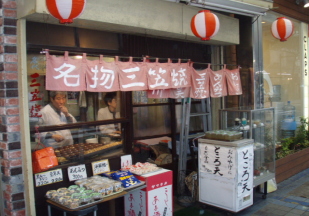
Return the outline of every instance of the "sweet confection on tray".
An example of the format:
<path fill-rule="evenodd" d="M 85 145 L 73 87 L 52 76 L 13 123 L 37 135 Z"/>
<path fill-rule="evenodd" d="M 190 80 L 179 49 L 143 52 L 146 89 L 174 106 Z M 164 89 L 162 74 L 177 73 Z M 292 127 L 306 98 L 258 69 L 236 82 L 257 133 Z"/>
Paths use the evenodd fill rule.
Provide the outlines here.
<path fill-rule="evenodd" d="M 75 185 L 72 185 L 67 188 L 63 187 L 56 190 L 51 190 L 47 191 L 46 196 L 47 198 L 64 206 L 68 208 L 73 209 L 101 200 L 106 196 L 111 195 L 114 193 L 121 192 L 123 189 L 121 182 L 115 180 L 100 176 L 93 176 L 88 178 L 75 181 Z"/>
<path fill-rule="evenodd" d="M 220 130 L 217 130 L 213 131 L 208 131 L 206 132 L 204 137 L 201 138 L 217 140 L 228 141 L 233 141 L 242 139 L 242 132 L 236 131 Z"/>
<path fill-rule="evenodd" d="M 139 162 L 134 165 L 126 166 L 121 169 L 125 171 L 130 171 L 130 172 L 135 174 L 140 175 L 148 173 L 155 171 L 159 169 L 156 164 L 148 163 L 149 162 L 143 163 L 141 163 Z"/>
<path fill-rule="evenodd" d="M 108 144 L 90 143 L 85 143 L 75 144 L 58 148 L 54 150 L 59 163 L 68 161 L 76 158 L 82 156 L 86 156 L 94 154 L 103 150 L 107 150 L 122 145 L 121 141 L 117 142 L 113 142 Z"/>

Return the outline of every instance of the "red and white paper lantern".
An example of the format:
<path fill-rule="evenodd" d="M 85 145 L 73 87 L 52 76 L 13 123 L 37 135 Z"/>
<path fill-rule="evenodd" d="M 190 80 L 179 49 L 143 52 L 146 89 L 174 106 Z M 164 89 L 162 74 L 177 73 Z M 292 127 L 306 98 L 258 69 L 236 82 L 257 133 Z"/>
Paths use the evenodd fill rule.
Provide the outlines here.
<path fill-rule="evenodd" d="M 81 15 L 85 7 L 86 1 L 87 0 L 46 0 L 46 5 L 48 10 L 52 16 L 58 19 L 61 24 L 68 24 L 72 23 L 74 19 Z"/>
<path fill-rule="evenodd" d="M 271 31 L 273 36 L 281 41 L 285 41 L 293 34 L 294 30 L 294 26 L 292 22 L 284 17 L 278 17 L 277 20 L 272 23 Z"/>
<path fill-rule="evenodd" d="M 191 19 L 191 29 L 193 33 L 195 36 L 200 38 L 203 40 L 209 40 L 218 33 L 220 27 L 220 23 L 218 17 L 214 14 L 212 13 L 208 10 L 202 10 Z"/>

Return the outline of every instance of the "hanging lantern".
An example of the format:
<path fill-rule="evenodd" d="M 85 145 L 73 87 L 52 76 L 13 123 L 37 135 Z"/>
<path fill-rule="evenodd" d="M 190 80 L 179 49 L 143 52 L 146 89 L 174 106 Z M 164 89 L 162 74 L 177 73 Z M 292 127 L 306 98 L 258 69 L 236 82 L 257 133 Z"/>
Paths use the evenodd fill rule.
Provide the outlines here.
<path fill-rule="evenodd" d="M 281 40 L 282 42 L 287 40 L 293 34 L 294 30 L 294 26 L 292 22 L 284 17 L 279 17 L 281 18 L 277 18 L 277 20 L 272 23 L 272 28 L 271 26 L 272 35 L 276 38 Z"/>
<path fill-rule="evenodd" d="M 86 0 L 46 0 L 46 5 L 48 10 L 51 15 L 58 19 L 61 24 L 69 24 L 73 22 L 73 19 L 78 18 L 76 17 L 80 16 L 84 9 L 85 8 Z"/>
<path fill-rule="evenodd" d="M 214 14 L 212 13 L 208 10 L 202 10 L 191 19 L 191 29 L 193 33 L 195 36 L 200 38 L 203 40 L 209 40 L 218 33 L 220 27 L 220 23 L 218 17 Z"/>

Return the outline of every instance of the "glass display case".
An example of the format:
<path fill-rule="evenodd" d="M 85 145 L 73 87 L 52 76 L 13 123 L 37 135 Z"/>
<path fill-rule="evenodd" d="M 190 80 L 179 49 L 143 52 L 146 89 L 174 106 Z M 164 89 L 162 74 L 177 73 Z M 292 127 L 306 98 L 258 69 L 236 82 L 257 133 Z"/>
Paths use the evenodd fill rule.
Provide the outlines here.
<path fill-rule="evenodd" d="M 219 110 L 220 126 L 221 129 L 226 130 L 238 131 L 242 133 L 243 138 L 252 139 L 254 140 L 254 181 L 253 183 L 254 187 L 266 182 L 270 179 L 275 178 L 275 133 L 274 112 L 274 108 L 253 109 L 249 107 L 239 107 L 237 108 L 231 108 L 223 109 Z"/>

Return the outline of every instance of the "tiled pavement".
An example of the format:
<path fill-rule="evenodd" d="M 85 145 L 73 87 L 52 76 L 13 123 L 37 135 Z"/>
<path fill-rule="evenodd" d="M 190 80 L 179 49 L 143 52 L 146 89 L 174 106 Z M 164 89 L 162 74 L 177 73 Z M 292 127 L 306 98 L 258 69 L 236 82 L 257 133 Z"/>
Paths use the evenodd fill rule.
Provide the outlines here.
<path fill-rule="evenodd" d="M 254 201 L 253 205 L 239 212 L 235 213 L 231 213 L 211 206 L 199 204 L 199 208 L 205 208 L 205 213 L 203 214 L 201 209 L 201 215 L 208 215 L 206 211 L 210 213 L 209 215 L 226 216 L 226 215 L 247 216 L 301 216 L 299 215 L 305 216 L 305 215 L 309 216 L 309 169 L 307 169 L 278 184 L 277 186 L 277 190 L 271 193 L 267 194 L 267 198 L 265 199 L 262 198 L 262 194 L 257 192 L 254 193 Z"/>
<path fill-rule="evenodd" d="M 239 212 L 234 215 L 241 216 L 290 216 L 309 215 L 309 169 L 307 169 L 278 184 L 277 186 L 277 190 L 271 193 L 267 194 L 267 198 L 265 199 L 262 198 L 262 194 L 255 193 L 254 198 L 254 204 L 250 207 Z"/>
<path fill-rule="evenodd" d="M 262 199 L 261 194 L 255 194 L 253 206 L 250 207 L 238 213 L 237 212 L 237 216 L 245 216 L 249 215 L 256 216 L 290 216 L 309 215 L 309 169 L 307 169 L 278 184 L 277 186 L 277 190 L 273 192 L 268 194 L 266 199 Z"/>

